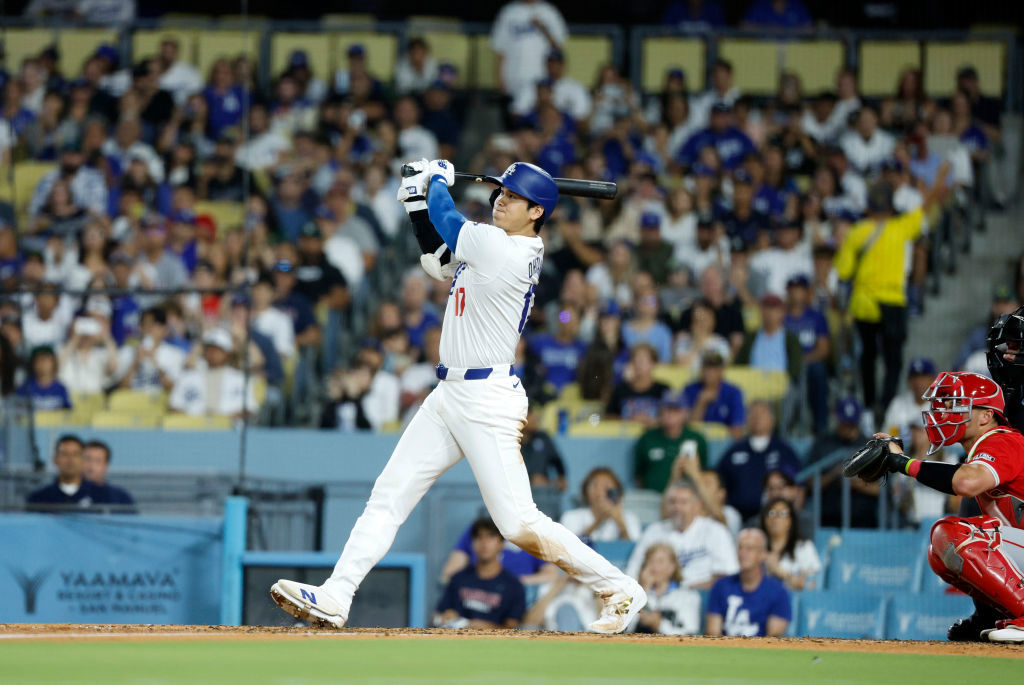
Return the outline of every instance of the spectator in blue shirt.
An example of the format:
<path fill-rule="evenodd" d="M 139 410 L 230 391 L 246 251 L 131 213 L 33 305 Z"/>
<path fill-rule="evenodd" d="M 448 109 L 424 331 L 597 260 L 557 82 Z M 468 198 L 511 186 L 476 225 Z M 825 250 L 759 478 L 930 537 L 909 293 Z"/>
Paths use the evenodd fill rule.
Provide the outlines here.
<path fill-rule="evenodd" d="M 480 518 L 471 526 L 472 549 L 476 556 L 474 564 L 454 574 L 448 584 L 437 606 L 436 624 L 447 627 L 486 629 L 517 628 L 525 612 L 525 591 L 523 585 L 515 575 L 503 567 L 501 559 L 505 541 L 497 527 L 490 518 Z"/>
<path fill-rule="evenodd" d="M 744 26 L 748 28 L 761 28 L 792 29 L 809 28 L 813 22 L 810 14 L 800 0 L 755 0 L 748 10 L 743 20 Z"/>
<path fill-rule="evenodd" d="M 313 307 L 308 298 L 295 290 L 297 283 L 296 268 L 292 261 L 287 259 L 283 259 L 275 263 L 272 273 L 275 293 L 274 307 L 284 312 L 292 320 L 296 346 L 303 347 L 319 345 L 321 340 L 321 331 L 314 314 Z"/>
<path fill-rule="evenodd" d="M 135 504 L 133 497 L 127 491 L 108 482 L 106 478 L 111 459 L 111 450 L 108 444 L 99 440 L 91 440 L 84 445 L 83 452 L 83 474 L 86 479 L 95 484 L 105 491 L 105 503 L 129 507 Z"/>
<path fill-rule="evenodd" d="M 694 419 L 706 422 L 721 423 L 727 426 L 734 439 L 742 437 L 746 416 L 741 389 L 724 381 L 724 360 L 720 354 L 711 351 L 702 355 L 700 376 L 699 380 L 686 386 L 683 392 L 687 402 L 692 407 L 691 415 Z"/>
<path fill-rule="evenodd" d="M 768 555 L 768 539 L 761 529 L 746 528 L 737 535 L 737 553 L 740 569 L 738 574 L 721 578 L 711 588 L 708 601 L 706 633 L 710 636 L 767 636 L 776 637 L 784 634 L 792 617 L 791 597 L 784 586 L 778 579 L 765 575 L 764 564 Z"/>
<path fill-rule="evenodd" d="M 540 359 L 545 371 L 545 381 L 553 386 L 556 392 L 576 380 L 577 370 L 588 346 L 579 336 L 581 313 L 576 307 L 567 306 L 558 313 L 558 325 L 555 334 L 539 333 L 530 337 L 529 344 L 532 351 Z"/>
<path fill-rule="evenodd" d="M 663 13 L 661 23 L 666 25 L 693 28 L 700 25 L 714 27 L 720 27 L 725 25 L 725 12 L 717 0 L 675 0 L 668 4 Z"/>
<path fill-rule="evenodd" d="M 49 411 L 71 409 L 72 405 L 69 393 L 64 385 L 56 379 L 57 369 L 57 361 L 56 356 L 52 348 L 43 346 L 33 350 L 29 363 L 31 371 L 31 377 L 25 381 L 17 391 L 19 396 L 29 399 L 35 411 Z"/>
<path fill-rule="evenodd" d="M 748 136 L 735 126 L 732 107 L 724 102 L 717 102 L 711 108 L 709 127 L 699 131 L 689 138 L 680 150 L 677 162 L 689 167 L 699 160 L 701 150 L 706 147 L 713 147 L 717 151 L 723 167 L 728 170 L 735 169 L 750 154 L 757 150 Z"/>
<path fill-rule="evenodd" d="M 788 373 L 792 384 L 798 382 L 802 367 L 803 356 L 798 337 L 784 327 L 785 309 L 783 300 L 777 295 L 769 293 L 761 298 L 760 305 L 762 325 L 758 330 L 746 333 L 734 360 L 737 364 L 746 365 L 766 371 L 784 371 Z"/>
<path fill-rule="evenodd" d="M 728 237 L 733 252 L 743 252 L 751 249 L 759 242 L 762 235 L 768 228 L 769 217 L 755 209 L 753 177 L 744 169 L 736 169 L 733 180 L 733 196 L 730 206 L 721 202 L 716 205 L 714 212 L 715 223 L 721 227 L 721 231 Z"/>
<path fill-rule="evenodd" d="M 828 409 L 827 360 L 830 354 L 831 342 L 827 320 L 820 311 L 810 306 L 811 291 L 809 278 L 801 273 L 788 279 L 786 290 L 786 314 L 784 320 L 784 325 L 787 331 L 797 337 L 803 354 L 803 367 L 806 380 L 807 401 L 810 406 L 815 434 L 821 434 L 828 429 Z"/>
<path fill-rule="evenodd" d="M 58 513 L 70 512 L 91 507 L 98 504 L 108 504 L 106 489 L 84 478 L 83 471 L 83 443 L 76 435 L 66 434 L 57 439 L 53 460 L 58 472 L 54 482 L 29 494 L 26 501 L 30 510 Z"/>
<path fill-rule="evenodd" d="M 518 578 L 521 583 L 527 586 L 551 582 L 558 574 L 557 568 L 538 559 L 508 541 L 505 541 L 498 558 L 502 567 Z M 440 583 L 446 585 L 454 575 L 478 562 L 478 555 L 473 545 L 473 525 L 469 525 L 460 536 L 450 553 L 441 572 Z"/>
<path fill-rule="evenodd" d="M 661 403 L 669 387 L 653 378 L 653 372 L 657 359 L 657 351 L 649 343 L 639 343 L 631 349 L 629 362 L 624 370 L 622 381 L 616 384 L 606 407 L 606 418 L 636 421 L 651 429 L 658 421 Z"/>
<path fill-rule="evenodd" d="M 658 320 L 659 302 L 656 293 L 652 288 L 650 292 L 642 293 L 637 293 L 634 316 L 623 324 L 622 331 L 622 337 L 626 346 L 631 349 L 640 343 L 645 343 L 654 348 L 657 354 L 657 361 L 664 363 L 670 362 L 672 355 L 673 336 L 671 330 L 666 324 Z"/>
<path fill-rule="evenodd" d="M 762 485 L 768 472 L 783 469 L 798 472 L 801 466 L 800 460 L 791 446 L 775 434 L 776 419 L 770 405 L 762 400 L 751 403 L 748 420 L 749 434 L 744 438 L 732 444 L 721 457 L 716 468 L 722 485 L 727 493 L 727 504 L 735 508 L 745 520 L 755 517 L 760 511 L 762 504 Z"/>

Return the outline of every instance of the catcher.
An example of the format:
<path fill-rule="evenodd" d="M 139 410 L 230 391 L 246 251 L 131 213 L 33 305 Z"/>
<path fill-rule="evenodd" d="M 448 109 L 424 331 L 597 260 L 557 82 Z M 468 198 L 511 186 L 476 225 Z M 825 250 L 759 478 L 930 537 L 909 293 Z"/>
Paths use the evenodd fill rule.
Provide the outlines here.
<path fill-rule="evenodd" d="M 975 613 L 950 627 L 949 640 L 1024 643 L 1024 518 L 1024 436 L 1006 425 L 1004 395 L 999 385 L 983 375 L 967 372 L 941 372 L 922 398 L 929 407 L 921 413 L 931 446 L 928 454 L 958 442 L 966 452 L 965 463 L 958 465 L 913 459 L 904 454 L 900 440 L 880 432 L 844 463 L 844 477 L 858 476 L 870 483 L 886 477 L 888 473 L 903 473 L 940 492 L 976 498 L 982 515 L 970 517 L 945 516 L 933 525 L 927 555 L 930 566 L 943 580 L 973 597 L 977 607 Z"/>

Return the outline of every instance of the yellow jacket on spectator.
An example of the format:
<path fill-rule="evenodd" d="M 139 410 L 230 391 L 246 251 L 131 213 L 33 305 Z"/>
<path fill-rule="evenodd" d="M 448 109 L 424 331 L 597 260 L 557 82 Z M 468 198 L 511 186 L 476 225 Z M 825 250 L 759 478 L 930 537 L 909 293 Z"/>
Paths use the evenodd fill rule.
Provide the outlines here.
<path fill-rule="evenodd" d="M 915 240 L 922 232 L 923 212 L 921 208 L 882 220 L 882 227 L 878 229 L 878 220 L 866 219 L 854 224 L 835 257 L 835 265 L 839 278 L 843 280 L 853 280 L 850 304 L 850 311 L 855 319 L 871 323 L 881 321 L 880 305 L 906 306 L 906 271 L 905 266 L 907 242 Z"/>

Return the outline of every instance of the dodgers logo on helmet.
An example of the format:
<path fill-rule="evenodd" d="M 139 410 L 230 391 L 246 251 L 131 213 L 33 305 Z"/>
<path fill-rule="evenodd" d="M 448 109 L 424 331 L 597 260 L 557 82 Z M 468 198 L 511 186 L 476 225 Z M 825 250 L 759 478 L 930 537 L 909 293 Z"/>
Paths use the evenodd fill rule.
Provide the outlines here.
<path fill-rule="evenodd" d="M 553 178 L 546 171 L 532 164 L 524 162 L 515 162 L 510 165 L 499 178 L 488 177 L 487 180 L 504 187 L 543 207 L 545 217 L 550 217 L 558 201 L 558 189 Z"/>

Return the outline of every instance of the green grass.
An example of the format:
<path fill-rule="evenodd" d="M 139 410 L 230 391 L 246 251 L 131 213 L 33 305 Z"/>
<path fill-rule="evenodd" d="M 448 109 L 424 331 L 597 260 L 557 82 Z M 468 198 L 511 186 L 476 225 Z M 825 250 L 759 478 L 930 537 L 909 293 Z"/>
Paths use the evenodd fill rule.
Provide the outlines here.
<path fill-rule="evenodd" d="M 0 684 L 94 684 L 98 685 L 184 683 L 200 685 L 218 683 L 303 685 L 358 682 L 379 684 L 434 683 L 502 685 L 624 683 L 689 683 L 723 685 L 795 685 L 803 683 L 872 683 L 901 685 L 1011 681 L 1020 676 L 1020 660 L 978 657 L 851 653 L 780 649 L 751 649 L 661 644 L 473 639 L 449 640 L 337 640 L 315 639 L 307 641 L 63 642 L 5 642 L 0 645 Z"/>

